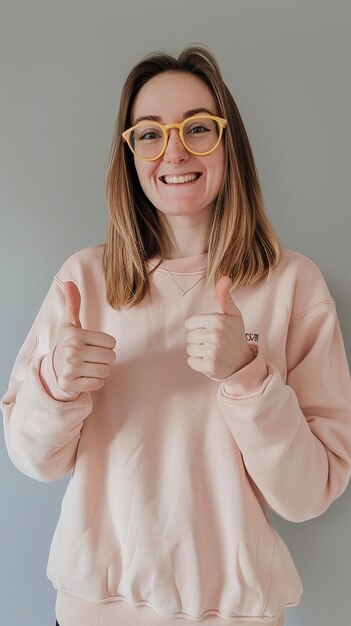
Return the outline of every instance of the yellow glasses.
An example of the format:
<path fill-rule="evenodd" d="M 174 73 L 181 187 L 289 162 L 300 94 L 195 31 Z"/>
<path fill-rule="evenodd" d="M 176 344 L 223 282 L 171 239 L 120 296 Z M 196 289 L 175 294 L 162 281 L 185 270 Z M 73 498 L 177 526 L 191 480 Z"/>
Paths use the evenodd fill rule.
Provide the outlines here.
<path fill-rule="evenodd" d="M 188 152 L 195 155 L 205 155 L 209 154 L 215 150 L 221 141 L 223 130 L 226 126 L 227 122 L 224 118 L 208 115 L 198 115 L 187 118 L 181 124 L 162 124 L 149 120 L 142 121 L 133 126 L 122 133 L 123 140 L 126 141 L 133 154 L 142 159 L 148 161 L 154 161 L 161 157 L 165 151 L 168 140 L 168 133 L 171 128 L 177 128 L 179 133 L 180 140 Z"/>

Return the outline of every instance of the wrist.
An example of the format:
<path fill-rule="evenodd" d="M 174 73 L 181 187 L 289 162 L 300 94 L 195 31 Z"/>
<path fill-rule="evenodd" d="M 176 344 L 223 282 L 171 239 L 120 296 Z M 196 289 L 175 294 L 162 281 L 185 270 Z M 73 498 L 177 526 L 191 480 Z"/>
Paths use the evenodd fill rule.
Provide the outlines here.
<path fill-rule="evenodd" d="M 253 360 L 239 370 L 223 379 L 214 379 L 223 384 L 221 393 L 224 396 L 231 398 L 243 398 L 257 395 L 262 393 L 269 379 L 269 372 L 263 356 L 257 349 L 257 346 L 251 346 L 251 351 L 254 357 Z M 256 350 L 257 354 L 253 351 Z"/>

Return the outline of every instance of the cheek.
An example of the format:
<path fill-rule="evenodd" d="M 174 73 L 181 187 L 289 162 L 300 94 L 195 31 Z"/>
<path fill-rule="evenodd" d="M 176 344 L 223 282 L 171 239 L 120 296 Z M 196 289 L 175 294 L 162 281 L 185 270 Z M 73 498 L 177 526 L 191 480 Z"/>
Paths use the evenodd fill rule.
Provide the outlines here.
<path fill-rule="evenodd" d="M 144 191 L 149 186 L 152 181 L 153 173 L 153 169 L 145 161 L 145 163 L 138 159 L 137 161 L 136 158 L 134 162 L 137 175 L 141 186 Z"/>
<path fill-rule="evenodd" d="M 135 169 L 140 183 L 142 186 L 143 176 L 143 170 L 142 163 L 138 160 L 135 158 L 134 157 L 134 161 Z"/>
<path fill-rule="evenodd" d="M 219 160 L 219 166 L 218 168 L 221 173 L 221 179 L 224 175 L 225 167 L 225 157 L 223 144 L 222 143 L 220 147 Z"/>
<path fill-rule="evenodd" d="M 223 180 L 225 169 L 224 155 L 224 151 L 223 150 L 217 155 L 216 156 L 216 160 L 215 158 L 213 164 L 214 178 L 215 184 L 218 190 L 219 190 Z"/>

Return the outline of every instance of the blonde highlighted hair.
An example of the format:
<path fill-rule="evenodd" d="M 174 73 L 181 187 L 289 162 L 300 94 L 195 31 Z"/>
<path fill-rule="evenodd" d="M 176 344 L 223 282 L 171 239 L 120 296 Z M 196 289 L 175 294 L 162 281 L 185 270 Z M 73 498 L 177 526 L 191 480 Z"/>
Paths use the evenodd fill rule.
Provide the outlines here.
<path fill-rule="evenodd" d="M 146 55 L 131 70 L 124 84 L 110 152 L 106 180 L 106 196 L 109 213 L 108 229 L 103 254 L 103 265 L 106 284 L 107 300 L 111 307 L 117 310 L 139 304 L 150 291 L 149 275 L 157 268 L 150 270 L 146 260 L 159 254 L 162 262 L 171 246 L 169 238 L 158 217 L 158 212 L 141 188 L 135 167 L 133 154 L 121 137 L 123 131 L 131 126 L 131 109 L 137 93 L 146 82 L 162 72 L 170 71 L 187 72 L 203 80 L 210 90 L 215 100 L 219 115 L 228 121 L 223 135 L 225 162 L 225 172 L 219 192 L 214 204 L 208 238 L 208 262 L 204 277 L 206 285 L 215 284 L 220 277 L 229 276 L 232 281 L 232 289 L 257 282 L 277 265 L 280 254 L 280 246 L 266 215 L 257 172 L 247 133 L 235 102 L 223 79 L 217 62 L 212 53 L 204 46 L 192 45 L 185 48 L 176 58 L 164 52 L 156 52 Z"/>

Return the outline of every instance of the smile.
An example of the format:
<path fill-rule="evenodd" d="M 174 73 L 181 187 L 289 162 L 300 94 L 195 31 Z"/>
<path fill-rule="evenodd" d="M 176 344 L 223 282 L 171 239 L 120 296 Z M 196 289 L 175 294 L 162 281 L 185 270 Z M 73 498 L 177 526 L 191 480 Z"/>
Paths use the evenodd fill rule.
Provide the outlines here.
<path fill-rule="evenodd" d="M 162 176 L 161 175 L 160 180 L 166 184 L 174 184 L 189 183 L 194 182 L 203 174 L 199 173 L 190 173 L 181 176 L 169 175 Z"/>

